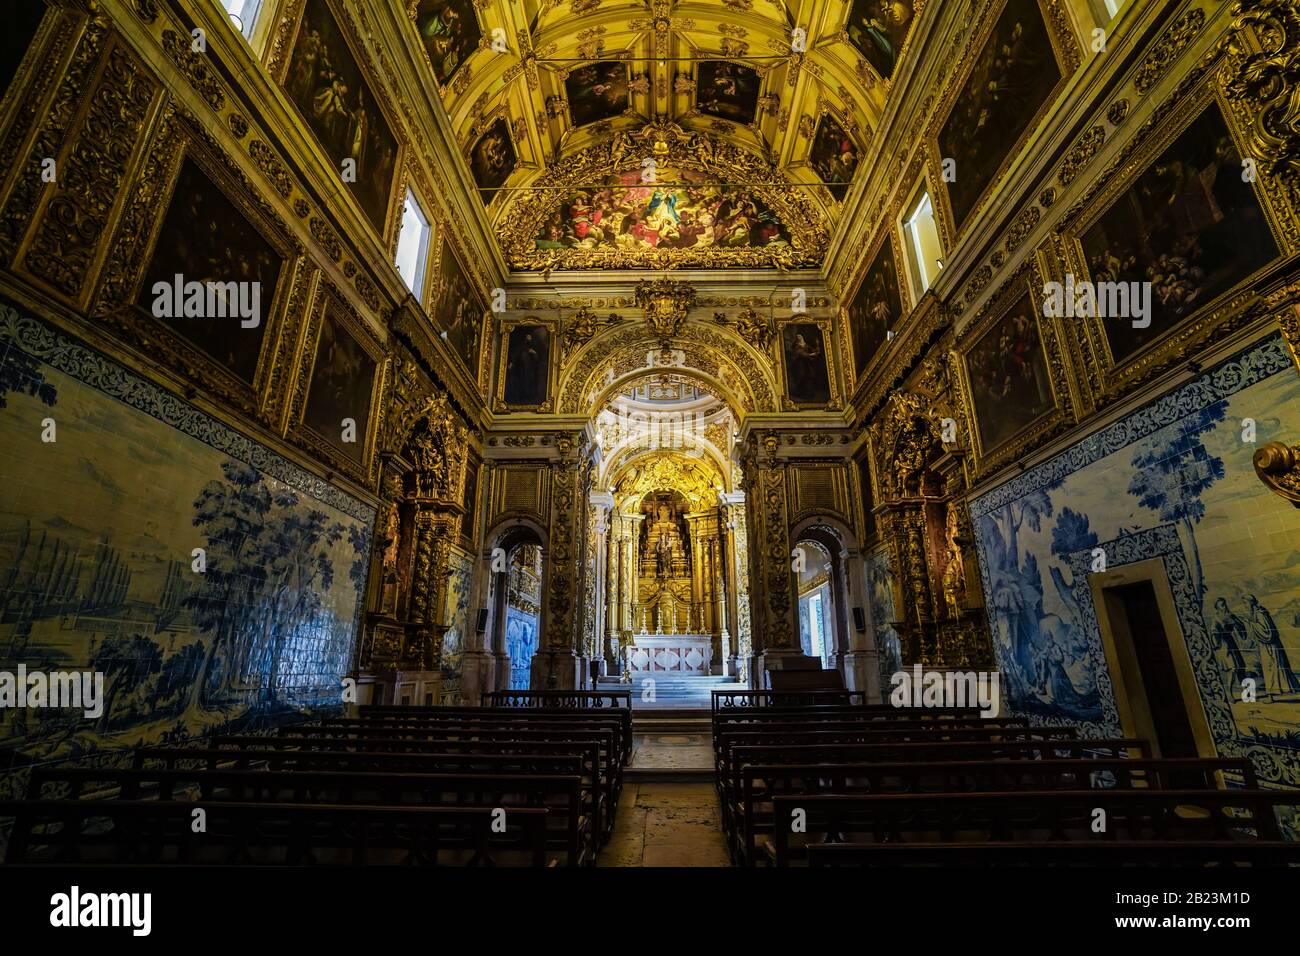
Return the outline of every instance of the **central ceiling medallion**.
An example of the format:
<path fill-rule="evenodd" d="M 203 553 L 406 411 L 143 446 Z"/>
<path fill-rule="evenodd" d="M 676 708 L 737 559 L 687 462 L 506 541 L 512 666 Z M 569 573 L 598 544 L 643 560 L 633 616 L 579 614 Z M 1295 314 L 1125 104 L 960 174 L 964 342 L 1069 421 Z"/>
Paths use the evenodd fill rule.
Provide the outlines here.
<path fill-rule="evenodd" d="M 696 290 L 687 283 L 662 278 L 653 281 L 643 280 L 638 284 L 635 293 L 637 301 L 643 310 L 650 332 L 658 338 L 663 349 L 668 350 L 671 346 L 672 340 L 679 332 L 686 319 L 689 308 L 694 304 Z"/>

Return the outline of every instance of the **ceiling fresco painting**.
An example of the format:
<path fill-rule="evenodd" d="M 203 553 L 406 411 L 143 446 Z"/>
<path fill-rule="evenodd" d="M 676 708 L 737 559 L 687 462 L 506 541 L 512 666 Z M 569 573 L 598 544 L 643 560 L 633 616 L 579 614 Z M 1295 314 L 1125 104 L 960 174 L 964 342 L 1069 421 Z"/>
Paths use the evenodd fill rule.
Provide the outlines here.
<path fill-rule="evenodd" d="M 511 271 L 659 268 L 722 269 L 819 267 L 887 95 L 884 79 L 894 74 L 922 5 L 918 0 L 794 0 L 546 0 L 516 4 L 498 0 L 411 0 L 411 20 Z M 795 50 L 794 26 L 806 31 L 807 47 Z M 640 177 L 651 166 L 654 180 Z"/>
<path fill-rule="evenodd" d="M 697 85 L 697 107 L 701 112 L 743 124 L 748 124 L 754 120 L 758 105 L 759 93 L 762 80 L 758 71 L 752 68 L 724 61 L 709 61 L 699 65 Z"/>
<path fill-rule="evenodd" d="M 415 23 L 436 78 L 441 86 L 447 84 L 460 66 L 479 45 L 482 33 L 472 0 L 419 0 L 414 13 Z"/>
<path fill-rule="evenodd" d="M 627 66 L 620 62 L 605 61 L 582 66 L 573 71 L 564 82 L 574 126 L 581 126 L 621 114 L 628 108 L 629 100 Z"/>

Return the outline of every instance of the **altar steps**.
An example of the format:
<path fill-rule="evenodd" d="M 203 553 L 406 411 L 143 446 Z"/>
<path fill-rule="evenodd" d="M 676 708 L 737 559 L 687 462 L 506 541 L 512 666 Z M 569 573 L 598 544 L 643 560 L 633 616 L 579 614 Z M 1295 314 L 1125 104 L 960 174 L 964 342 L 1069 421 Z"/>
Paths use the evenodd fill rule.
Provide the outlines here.
<path fill-rule="evenodd" d="M 665 710 L 701 710 L 707 716 L 711 709 L 711 691 L 715 689 L 745 689 L 745 685 L 737 683 L 730 676 L 679 675 L 663 672 L 636 672 L 630 684 L 622 684 L 617 677 L 600 678 L 597 685 L 598 690 L 615 690 L 622 689 L 632 691 L 632 704 L 634 712 L 639 716 L 642 711 Z M 650 686 L 644 682 L 653 678 L 653 700 L 643 700 L 642 695 Z"/>

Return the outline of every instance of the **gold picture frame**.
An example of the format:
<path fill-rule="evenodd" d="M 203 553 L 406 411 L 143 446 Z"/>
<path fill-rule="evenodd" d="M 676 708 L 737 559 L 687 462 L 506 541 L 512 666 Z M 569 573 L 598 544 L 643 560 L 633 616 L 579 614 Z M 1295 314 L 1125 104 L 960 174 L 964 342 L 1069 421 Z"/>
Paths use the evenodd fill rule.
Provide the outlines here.
<path fill-rule="evenodd" d="M 843 407 L 843 399 L 837 367 L 839 363 L 832 358 L 835 340 L 834 319 L 830 316 L 815 316 L 809 313 L 798 313 L 777 321 L 773 343 L 777 368 L 780 402 L 785 409 L 798 411 L 815 410 L 837 410 Z M 785 351 L 785 329 L 796 325 L 815 325 L 820 331 L 827 378 L 829 397 L 826 402 L 813 402 L 796 400 L 791 395 Z"/>
<path fill-rule="evenodd" d="M 472 364 L 467 371 L 476 388 L 480 388 L 484 372 L 486 347 L 491 336 L 490 312 L 484 295 L 477 283 L 477 274 L 467 266 L 448 234 L 440 237 L 440 248 L 432 263 L 437 268 L 434 277 L 435 281 L 429 284 L 430 290 L 426 312 L 438 333 L 446 331 L 443 322 L 443 317 L 437 314 L 438 307 L 444 294 L 444 263 L 448 254 L 452 257 L 461 276 L 467 280 L 478 307 L 478 342 Z M 463 356 L 451 346 L 451 342 L 449 338 L 443 340 L 458 358 L 465 360 Z"/>
<path fill-rule="evenodd" d="M 845 383 L 852 395 L 883 357 L 897 335 L 898 329 L 892 338 L 887 334 L 880 347 L 862 366 L 862 372 L 858 372 L 858 356 L 854 340 L 850 310 L 872 266 L 885 244 L 889 243 L 893 261 L 895 282 L 899 293 L 900 313 L 898 321 L 899 328 L 915 306 L 901 259 L 901 242 L 891 216 L 881 228 L 850 282 L 852 293 L 844 297 L 840 310 L 842 354 L 848 357 L 845 364 Z"/>
<path fill-rule="evenodd" d="M 377 477 L 377 462 L 375 451 L 381 421 L 384 417 L 383 401 L 387 375 L 387 357 L 382 343 L 337 287 L 328 280 L 322 280 L 312 303 L 309 333 L 304 337 L 296 376 L 289 437 L 336 470 L 363 484 L 373 485 Z M 376 364 L 370 388 L 370 398 L 360 461 L 350 458 L 336 445 L 305 420 L 307 402 L 312 382 L 319 343 L 326 321 L 333 321 L 343 328 Z"/>
<path fill-rule="evenodd" d="M 314 270 L 303 248 L 280 217 L 229 156 L 198 125 L 195 117 L 169 112 L 162 119 L 147 152 L 148 164 L 137 178 L 133 195 L 127 200 L 109 245 L 109 260 L 93 296 L 92 315 L 120 341 L 168 372 L 188 393 L 198 381 L 213 401 L 275 427 L 277 406 L 287 391 L 287 373 L 291 358 L 283 352 L 296 338 L 289 324 L 299 322 Z M 148 271 L 186 159 L 197 167 L 283 261 L 274 296 L 264 309 L 265 330 L 251 383 L 138 305 Z"/>
<path fill-rule="evenodd" d="M 528 412 L 552 413 L 556 403 L 553 393 L 558 378 L 560 351 L 559 347 L 560 318 L 543 318 L 534 314 L 515 318 L 501 319 L 496 378 L 494 393 L 494 411 L 499 413 Z M 509 363 L 509 345 L 512 331 L 521 326 L 541 326 L 548 330 L 548 351 L 546 363 L 546 373 L 547 379 L 545 397 L 542 402 L 534 404 L 507 404 L 505 396 L 506 377 Z"/>
<path fill-rule="evenodd" d="M 1069 374 L 1064 361 L 1062 319 L 1045 316 L 1043 306 L 1043 274 L 1032 258 L 1003 283 L 962 332 L 954 344 L 957 390 L 962 414 L 968 426 L 972 480 L 978 480 L 1022 458 L 1026 453 L 1074 423 L 1076 412 Z M 1030 303 L 1051 398 L 1051 406 L 997 441 L 986 444 L 981 428 L 971 376 L 971 354 L 1027 296 Z"/>
<path fill-rule="evenodd" d="M 928 179 L 944 248 L 951 249 L 977 219 L 997 192 L 1009 168 L 1041 126 L 1045 117 L 1069 85 L 1081 63 L 1082 52 L 1068 12 L 1062 7 L 1062 0 L 1035 0 L 1044 24 L 1061 77 L 1048 93 L 1026 126 L 999 163 L 990 180 L 975 198 L 962 223 L 957 223 L 949 190 L 941 174 L 943 157 L 939 141 L 949 122 L 976 60 L 983 51 L 1010 0 L 990 0 L 985 9 L 985 14 L 962 54 L 955 80 L 948 89 L 925 136 L 924 151 L 930 173 Z M 935 189 L 936 182 L 945 188 Z"/>
<path fill-rule="evenodd" d="M 394 120 L 386 87 L 379 80 L 380 73 L 364 43 L 358 38 L 358 28 L 345 4 L 331 0 L 286 0 L 274 42 L 269 45 L 265 63 L 269 74 L 285 95 L 293 112 L 298 113 L 286 85 L 299 26 L 309 3 L 318 2 L 325 4 L 339 28 L 349 52 L 355 61 L 395 144 L 392 175 L 388 187 L 387 204 L 381 228 L 377 227 L 353 191 L 345 187 L 340 177 L 338 193 L 348 196 L 348 200 L 366 227 L 374 232 L 381 248 L 387 248 L 391 237 L 399 231 L 404 194 L 399 188 L 410 150 L 402 123 Z M 307 140 L 317 148 L 335 174 L 339 171 L 330 162 L 326 146 L 304 122 L 302 126 Z"/>
<path fill-rule="evenodd" d="M 1126 357 L 1115 358 L 1104 328 L 1106 319 L 1094 316 L 1080 318 L 1073 336 L 1078 352 L 1088 370 L 1086 377 L 1092 403 L 1099 404 L 1120 396 L 1226 334 L 1253 321 L 1260 313 L 1262 293 L 1285 282 L 1300 250 L 1300 212 L 1288 200 L 1282 185 L 1261 174 L 1253 181 L 1253 191 L 1280 255 L 1190 313 Z M 1060 248 L 1058 281 L 1071 274 L 1077 281 L 1092 281 L 1081 238 L 1120 200 L 1155 160 L 1210 108 L 1218 109 L 1240 155 L 1248 155 L 1244 132 L 1249 113 L 1242 105 L 1226 98 L 1217 77 L 1213 75 L 1178 102 L 1165 121 L 1135 140 L 1096 180 L 1094 187 L 1077 203 L 1056 230 Z"/>

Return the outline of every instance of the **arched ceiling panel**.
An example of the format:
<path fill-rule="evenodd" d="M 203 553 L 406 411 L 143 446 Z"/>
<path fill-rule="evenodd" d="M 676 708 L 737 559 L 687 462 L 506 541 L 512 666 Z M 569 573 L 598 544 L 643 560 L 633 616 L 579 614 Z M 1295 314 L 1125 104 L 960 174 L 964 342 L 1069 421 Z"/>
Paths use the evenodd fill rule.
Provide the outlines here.
<path fill-rule="evenodd" d="M 818 265 L 852 183 L 887 94 L 887 82 L 922 4 L 914 0 L 645 0 L 410 0 L 407 10 L 482 198 L 511 268 L 536 270 L 624 267 L 750 268 Z M 651 160 L 656 183 L 641 181 Z"/>

